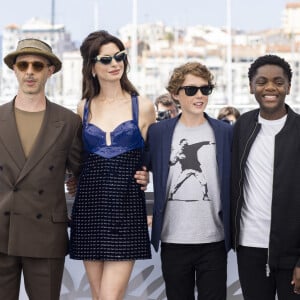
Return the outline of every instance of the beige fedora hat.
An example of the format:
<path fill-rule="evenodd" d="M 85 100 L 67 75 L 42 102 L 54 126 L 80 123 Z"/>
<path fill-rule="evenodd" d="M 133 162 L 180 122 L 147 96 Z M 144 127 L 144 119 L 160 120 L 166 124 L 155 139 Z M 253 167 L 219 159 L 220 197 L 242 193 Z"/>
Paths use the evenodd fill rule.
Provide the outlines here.
<path fill-rule="evenodd" d="M 13 66 L 15 63 L 17 56 L 22 55 L 30 54 L 35 55 L 39 55 L 44 57 L 50 61 L 51 65 L 54 65 L 55 69 L 54 73 L 58 72 L 61 68 L 62 64 L 60 60 L 57 56 L 53 54 L 52 49 L 48 44 L 38 39 L 30 38 L 27 39 L 19 40 L 16 51 L 14 51 L 10 53 L 4 57 L 4 61 L 9 68 L 13 70 Z"/>

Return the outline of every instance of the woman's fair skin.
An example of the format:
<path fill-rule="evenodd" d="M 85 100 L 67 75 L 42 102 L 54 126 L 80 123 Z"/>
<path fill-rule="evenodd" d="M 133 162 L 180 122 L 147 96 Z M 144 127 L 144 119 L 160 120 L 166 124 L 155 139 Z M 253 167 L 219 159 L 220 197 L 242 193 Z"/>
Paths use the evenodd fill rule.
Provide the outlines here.
<path fill-rule="evenodd" d="M 107 133 L 107 144 L 110 145 L 110 138 L 109 133 L 115 129 L 120 124 L 132 118 L 131 95 L 121 89 L 120 79 L 124 69 L 123 62 L 118 62 L 113 59 L 109 65 L 104 65 L 100 63 L 96 63 L 94 66 L 94 72 L 100 82 L 101 87 L 101 91 L 91 102 L 91 108 L 92 116 L 89 122 L 97 126 Z M 150 124 L 155 122 L 155 111 L 152 102 L 148 99 L 139 96 L 139 127 L 143 137 L 145 140 L 148 127 Z M 111 43 L 102 46 L 99 52 L 99 55 L 108 55 L 112 56 L 120 51 L 116 45 Z M 81 101 L 78 108 L 78 112 L 82 118 L 85 101 Z"/>
<path fill-rule="evenodd" d="M 122 89 L 120 80 L 124 71 L 124 61 L 117 62 L 114 58 L 110 63 L 105 65 L 100 62 L 95 63 L 92 70 L 101 85 L 100 93 L 93 98 L 90 103 L 90 117 L 88 121 L 98 127 L 106 133 L 106 141 L 107 145 L 111 145 L 110 133 L 121 124 L 132 119 L 132 104 L 131 95 Z M 123 300 L 130 276 L 134 265 L 134 261 L 84 261 L 84 264 L 91 288 L 93 300 Z M 155 112 L 154 107 L 151 101 L 146 98 L 138 97 L 139 105 L 139 127 L 143 137 L 145 140 L 148 127 L 150 124 L 155 122 Z M 99 50 L 99 55 L 107 55 L 112 56 L 121 51 L 115 43 L 109 43 L 103 45 Z M 79 103 L 78 110 L 79 115 L 82 117 L 85 103 L 85 99 Z"/>

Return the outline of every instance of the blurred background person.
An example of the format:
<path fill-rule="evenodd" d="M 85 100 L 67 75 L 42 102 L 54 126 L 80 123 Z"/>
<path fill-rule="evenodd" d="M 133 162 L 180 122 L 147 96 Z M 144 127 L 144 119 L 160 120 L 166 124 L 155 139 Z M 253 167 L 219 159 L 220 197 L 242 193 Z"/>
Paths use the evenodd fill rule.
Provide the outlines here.
<path fill-rule="evenodd" d="M 157 97 L 154 104 L 155 104 L 156 112 L 156 120 L 159 121 L 166 119 L 172 118 L 178 115 L 179 111 L 179 106 L 169 93 L 165 93 Z"/>
<path fill-rule="evenodd" d="M 224 121 L 232 125 L 233 124 L 235 123 L 240 116 L 240 114 L 239 110 L 234 107 L 230 106 L 226 106 L 226 107 L 221 108 L 218 115 L 217 119 L 220 120 Z"/>

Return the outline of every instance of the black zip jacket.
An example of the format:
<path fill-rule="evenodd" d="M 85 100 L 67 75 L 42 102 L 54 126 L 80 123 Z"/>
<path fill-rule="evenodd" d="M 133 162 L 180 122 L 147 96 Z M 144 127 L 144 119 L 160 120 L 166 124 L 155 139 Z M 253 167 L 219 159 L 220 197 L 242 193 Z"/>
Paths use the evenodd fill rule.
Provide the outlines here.
<path fill-rule="evenodd" d="M 288 116 L 285 125 L 275 138 L 274 170 L 273 183 L 272 209 L 271 214 L 271 227 L 270 234 L 268 263 L 271 269 L 300 267 L 300 116 L 296 113 L 286 104 Z M 258 121 L 259 109 L 244 113 L 235 124 L 234 129 L 232 161 L 231 194 L 231 214 L 232 246 L 236 250 L 239 245 L 240 224 L 241 216 L 241 209 L 244 201 L 243 188 L 245 173 L 245 164 L 254 141 L 261 127 Z"/>

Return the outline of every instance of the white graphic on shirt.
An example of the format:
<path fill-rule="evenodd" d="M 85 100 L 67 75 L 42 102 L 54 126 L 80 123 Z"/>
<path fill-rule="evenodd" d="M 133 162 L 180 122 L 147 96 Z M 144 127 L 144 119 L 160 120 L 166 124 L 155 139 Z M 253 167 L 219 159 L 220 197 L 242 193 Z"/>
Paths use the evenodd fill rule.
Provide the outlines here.
<path fill-rule="evenodd" d="M 208 190 L 207 181 L 205 175 L 202 170 L 201 163 L 198 158 L 198 151 L 204 146 L 215 144 L 209 141 L 204 141 L 192 144 L 189 144 L 186 139 L 183 139 L 179 142 L 178 149 L 172 149 L 172 152 L 170 162 L 170 166 L 174 166 L 175 164 L 179 163 L 181 170 L 179 174 L 175 180 L 173 180 L 170 189 L 169 197 L 168 201 L 200 201 L 198 200 L 188 200 L 176 199 L 174 196 L 180 189 L 184 182 L 193 176 L 201 186 L 203 195 L 202 200 L 205 201 L 210 201 L 208 194 Z"/>

